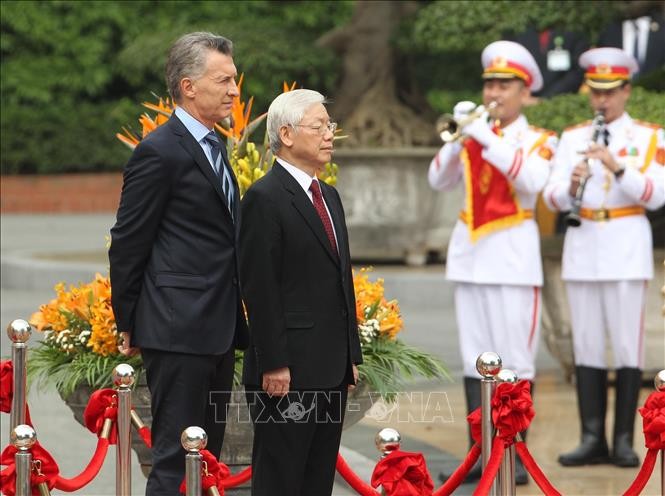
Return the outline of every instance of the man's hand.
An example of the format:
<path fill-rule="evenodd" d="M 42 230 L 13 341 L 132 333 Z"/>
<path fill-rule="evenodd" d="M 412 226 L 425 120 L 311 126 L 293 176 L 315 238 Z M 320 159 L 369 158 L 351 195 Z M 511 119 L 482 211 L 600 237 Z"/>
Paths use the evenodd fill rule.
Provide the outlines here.
<path fill-rule="evenodd" d="M 475 119 L 466 125 L 462 127 L 462 134 L 472 138 L 485 148 L 489 146 L 492 142 L 494 140 L 498 139 L 497 135 L 493 133 L 488 122 L 489 116 L 487 112 L 484 112 L 481 116 Z"/>
<path fill-rule="evenodd" d="M 605 167 L 612 173 L 615 173 L 621 169 L 621 165 L 617 162 L 609 151 L 605 146 L 596 143 L 592 143 L 589 147 L 584 154 L 584 157 L 588 159 L 595 159 L 600 160 Z"/>
<path fill-rule="evenodd" d="M 350 391 L 356 388 L 356 386 L 358 382 L 359 374 L 357 366 L 354 364 L 352 364 L 352 370 L 354 382 L 354 384 L 349 384 L 348 386 L 348 390 Z"/>
<path fill-rule="evenodd" d="M 284 396 L 289 392 L 290 382 L 290 371 L 288 367 L 285 367 L 273 370 L 263 373 L 262 388 L 269 396 L 277 396 L 279 397 Z"/>
<path fill-rule="evenodd" d="M 584 160 L 576 165 L 572 172 L 571 177 L 571 181 L 569 191 L 570 196 L 575 197 L 578 189 L 582 180 L 586 178 L 590 177 L 587 165 Z"/>
<path fill-rule="evenodd" d="M 129 347 L 130 339 L 130 332 L 119 332 L 121 342 L 118 346 L 118 350 L 121 354 L 129 357 L 137 355 L 140 351 L 140 349 L 135 347 Z"/>

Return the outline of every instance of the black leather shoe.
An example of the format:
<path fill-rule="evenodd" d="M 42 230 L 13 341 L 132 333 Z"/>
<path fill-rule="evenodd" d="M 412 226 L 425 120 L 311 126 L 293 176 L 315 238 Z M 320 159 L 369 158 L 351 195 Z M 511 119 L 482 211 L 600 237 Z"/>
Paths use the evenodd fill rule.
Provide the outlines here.
<path fill-rule="evenodd" d="M 563 454 L 558 457 L 558 462 L 564 466 L 577 466 L 610 463 L 609 450 L 606 441 L 590 436 L 584 436 L 581 444 L 573 451 Z"/>

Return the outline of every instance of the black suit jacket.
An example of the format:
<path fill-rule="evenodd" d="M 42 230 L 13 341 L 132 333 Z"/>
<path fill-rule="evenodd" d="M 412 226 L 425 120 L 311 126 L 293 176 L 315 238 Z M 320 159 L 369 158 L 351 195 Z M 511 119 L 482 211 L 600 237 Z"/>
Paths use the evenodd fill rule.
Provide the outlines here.
<path fill-rule="evenodd" d="M 644 60 L 640 65 L 640 72 L 638 76 L 642 76 L 654 70 L 661 68 L 665 65 L 665 18 L 659 14 L 651 14 L 651 25 L 657 29 L 650 29 L 647 44 L 647 49 Z M 619 20 L 609 25 L 599 38 L 598 46 L 603 47 L 615 47 L 623 49 L 623 21 Z"/>
<path fill-rule="evenodd" d="M 335 189 L 321 182 L 322 193 L 332 217 L 339 249 L 339 258 L 334 253 L 312 202 L 299 184 L 277 161 L 271 171 L 249 189 L 242 201 L 243 224 L 240 233 L 240 272 L 243 283 L 243 296 L 249 314 L 250 346 L 245 354 L 243 380 L 248 385 L 261 385 L 263 372 L 289 366 L 291 377 L 291 390 L 335 388 L 348 379 L 352 363 L 362 363 L 355 311 L 355 301 L 347 233 L 341 200 Z"/>
<path fill-rule="evenodd" d="M 235 225 L 225 204 L 220 181 L 200 146 L 179 119 L 174 114 L 168 122 L 151 133 L 139 143 L 124 170 L 124 181 L 116 223 L 111 231 L 112 243 L 109 251 L 112 303 L 118 330 L 131 332 L 131 346 L 174 352 L 217 355 L 225 353 L 235 340 L 237 348 L 246 346 L 248 338 L 246 324 L 242 311 L 237 273 L 237 242 L 240 225 L 239 201 L 235 202 Z M 240 198 L 235 184 L 235 198 Z"/>

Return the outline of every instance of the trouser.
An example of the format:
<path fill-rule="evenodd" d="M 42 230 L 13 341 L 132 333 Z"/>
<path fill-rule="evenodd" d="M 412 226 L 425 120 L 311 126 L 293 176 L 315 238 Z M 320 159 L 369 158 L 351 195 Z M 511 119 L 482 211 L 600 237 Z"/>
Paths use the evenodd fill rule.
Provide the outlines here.
<path fill-rule="evenodd" d="M 247 399 L 254 428 L 254 438 L 252 458 L 252 496 L 329 496 L 332 492 L 347 398 L 347 382 L 339 387 L 329 390 L 303 391 L 292 391 L 283 397 L 271 397 L 257 387 L 247 386 Z"/>
<path fill-rule="evenodd" d="M 573 335 L 575 365 L 600 369 L 608 369 L 605 347 L 607 329 L 613 352 L 613 364 L 616 369 L 625 368 L 643 368 L 644 311 L 646 302 L 647 281 L 568 281 L 566 285 Z"/>
<path fill-rule="evenodd" d="M 225 430 L 226 410 L 232 386 L 235 356 L 233 348 L 223 355 L 198 355 L 167 352 L 142 348 L 141 352 L 146 370 L 146 377 L 151 396 L 152 425 L 151 429 L 153 466 L 146 486 L 146 496 L 180 496 L 179 488 L 185 474 L 185 452 L 180 441 L 182 431 L 190 426 L 201 426 L 209 436 L 206 449 L 219 458 Z"/>
<path fill-rule="evenodd" d="M 533 380 L 535 375 L 535 361 L 540 331 L 541 294 L 540 287 L 512 285 L 486 285 L 466 283 L 457 283 L 455 290 L 455 302 L 461 352 L 465 377 L 479 377 L 476 368 L 476 358 L 485 351 L 494 351 L 501 357 L 503 366 L 516 372 L 520 379 Z"/>

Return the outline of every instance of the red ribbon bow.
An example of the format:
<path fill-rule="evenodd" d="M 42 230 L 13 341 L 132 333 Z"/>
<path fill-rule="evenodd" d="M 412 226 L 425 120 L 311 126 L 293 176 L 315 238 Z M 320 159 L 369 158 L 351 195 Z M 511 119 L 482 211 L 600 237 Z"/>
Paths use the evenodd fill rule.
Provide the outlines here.
<path fill-rule="evenodd" d="M 83 415 L 85 426 L 92 432 L 100 436 L 102 432 L 103 427 L 106 418 L 113 420 L 114 424 L 109 435 L 109 444 L 117 444 L 117 429 L 116 425 L 118 411 L 117 406 L 117 395 L 115 390 L 111 389 L 101 389 L 92 393 Z"/>
<path fill-rule="evenodd" d="M 11 360 L 2 360 L 0 363 L 0 412 L 8 413 L 11 411 L 11 407 L 13 394 L 13 365 Z"/>
<path fill-rule="evenodd" d="M 53 489 L 59 474 L 59 467 L 51 455 L 37 442 L 31 448 L 33 464 L 33 469 L 31 472 L 31 492 L 33 496 L 39 496 L 38 484 L 45 482 L 49 489 Z M 0 456 L 0 465 L 8 466 L 0 474 L 0 492 L 8 496 L 14 496 L 16 493 L 16 478 L 15 455 L 17 450 L 14 446 L 8 445 Z M 39 466 L 39 471 L 35 470 L 35 466 Z M 39 465 L 34 465 L 36 461 Z"/>
<path fill-rule="evenodd" d="M 208 489 L 212 487 L 217 487 L 220 496 L 224 496 L 224 489 L 223 480 L 231 476 L 231 470 L 223 463 L 219 462 L 213 454 L 207 450 L 201 450 L 200 453 L 202 456 L 202 479 L 201 486 L 204 494 L 207 494 Z M 186 479 L 183 479 L 179 489 L 182 494 L 186 494 Z"/>
<path fill-rule="evenodd" d="M 498 384 L 491 403 L 492 407 L 492 420 L 497 430 L 497 434 L 504 442 L 504 444 L 509 445 L 513 443 L 515 437 L 518 433 L 527 429 L 535 415 L 533 404 L 530 394 L 530 381 L 522 380 L 516 383 L 502 383 Z"/>
<path fill-rule="evenodd" d="M 371 478 L 371 485 L 376 488 L 381 485 L 385 491 L 387 496 L 418 496 L 431 495 L 433 491 L 433 483 L 427 468 L 425 460 L 421 453 L 413 453 L 396 450 L 389 454 L 377 463 Z"/>
<path fill-rule="evenodd" d="M 660 450 L 665 449 L 665 392 L 653 392 L 647 399 L 644 405 L 639 411 L 643 418 L 643 430 L 645 437 L 645 444 L 648 449 L 653 449 Z"/>

